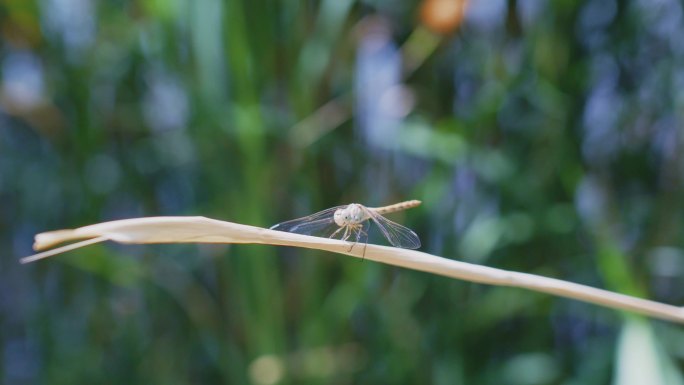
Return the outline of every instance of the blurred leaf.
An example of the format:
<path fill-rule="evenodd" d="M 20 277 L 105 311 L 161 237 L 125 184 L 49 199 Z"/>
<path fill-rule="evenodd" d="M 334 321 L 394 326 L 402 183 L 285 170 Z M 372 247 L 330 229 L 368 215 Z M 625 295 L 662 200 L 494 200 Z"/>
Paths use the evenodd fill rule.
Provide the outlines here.
<path fill-rule="evenodd" d="M 114 283 L 112 284 L 127 286 L 135 284 L 146 278 L 146 273 L 143 267 L 138 260 L 134 259 L 127 255 L 121 255 L 112 252 L 106 248 L 99 245 L 87 249 L 75 252 L 73 256 L 67 259 L 68 263 L 83 270 L 99 276 Z"/>
<path fill-rule="evenodd" d="M 684 379 L 673 363 L 671 358 L 664 352 L 649 322 L 641 318 L 627 317 L 618 341 L 615 364 L 614 385 L 640 385 L 644 384 L 655 385 L 684 385 Z"/>

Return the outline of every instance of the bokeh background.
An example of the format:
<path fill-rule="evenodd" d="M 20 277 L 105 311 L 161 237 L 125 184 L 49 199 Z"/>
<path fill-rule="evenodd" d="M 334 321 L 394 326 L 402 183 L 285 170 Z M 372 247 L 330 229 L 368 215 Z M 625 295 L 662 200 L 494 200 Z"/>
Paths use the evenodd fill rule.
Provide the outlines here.
<path fill-rule="evenodd" d="M 563 279 L 674 304 L 684 304 L 684 190 L 684 23 L 681 0 L 616 1 L 456 0 L 397 1 L 381 0 L 276 1 L 272 0 L 2 0 L 0 10 L 0 382 L 6 384 L 468 384 L 679 384 L 684 360 L 684 331 L 672 323 L 639 319 L 591 305 L 517 289 L 484 286 L 315 251 L 248 245 L 96 245 L 31 265 L 20 265 L 17 259 L 30 253 L 34 233 L 132 217 L 164 215 L 199 215 L 265 227 L 350 201 L 377 206 L 408 199 L 422 199 L 422 207 L 391 216 L 420 234 L 424 251 L 453 259 Z"/>

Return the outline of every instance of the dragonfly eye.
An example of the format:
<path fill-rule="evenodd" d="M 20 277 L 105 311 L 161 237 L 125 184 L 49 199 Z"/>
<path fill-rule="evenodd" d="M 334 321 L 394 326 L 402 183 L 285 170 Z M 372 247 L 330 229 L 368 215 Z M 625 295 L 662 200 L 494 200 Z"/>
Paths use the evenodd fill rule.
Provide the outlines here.
<path fill-rule="evenodd" d="M 345 212 L 344 214 L 343 210 L 337 210 L 334 214 L 333 218 L 335 223 L 339 226 L 344 226 L 345 224 Z"/>

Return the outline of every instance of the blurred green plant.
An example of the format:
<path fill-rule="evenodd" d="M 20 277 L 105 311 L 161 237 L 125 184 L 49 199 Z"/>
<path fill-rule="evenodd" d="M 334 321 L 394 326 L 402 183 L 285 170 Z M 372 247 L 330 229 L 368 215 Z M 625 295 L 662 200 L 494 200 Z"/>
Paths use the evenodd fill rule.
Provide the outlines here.
<path fill-rule="evenodd" d="M 425 207 L 401 220 L 420 233 L 425 250 L 511 270 L 551 276 L 674 303 L 682 303 L 682 178 L 683 174 L 681 4 L 674 1 L 470 2 L 462 22 L 456 16 L 451 32 L 435 36 L 416 2 L 363 1 L 123 0 L 109 3 L 86 0 L 5 1 L 0 4 L 0 119 L 0 241 L 7 252 L 0 262 L 0 376 L 2 383 L 264 383 L 412 383 L 601 383 L 627 381 L 633 360 L 624 351 L 661 351 L 681 367 L 681 332 L 668 325 L 640 326 L 590 306 L 457 282 L 372 264 L 341 260 L 325 254 L 258 247 L 177 247 L 96 248 L 55 263 L 21 267 L 15 257 L 29 254 L 31 238 L 36 232 L 122 218 L 158 215 L 203 215 L 263 226 L 353 200 L 373 206 L 416 197 Z M 326 363 L 337 357 L 358 357 L 339 371 Z M 255 368 L 270 368 L 271 377 L 255 375 Z M 652 378 L 671 378 L 656 373 L 663 366 L 651 365 Z"/>

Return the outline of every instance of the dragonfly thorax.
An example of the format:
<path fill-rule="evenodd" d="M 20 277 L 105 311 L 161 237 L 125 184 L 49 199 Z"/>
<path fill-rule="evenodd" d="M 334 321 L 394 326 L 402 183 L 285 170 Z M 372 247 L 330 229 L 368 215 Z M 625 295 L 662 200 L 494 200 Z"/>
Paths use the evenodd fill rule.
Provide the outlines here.
<path fill-rule="evenodd" d="M 335 211 L 334 216 L 334 220 L 337 225 L 341 227 L 353 225 L 361 223 L 367 219 L 367 215 L 359 204 L 350 204 L 344 208 L 339 209 Z"/>

